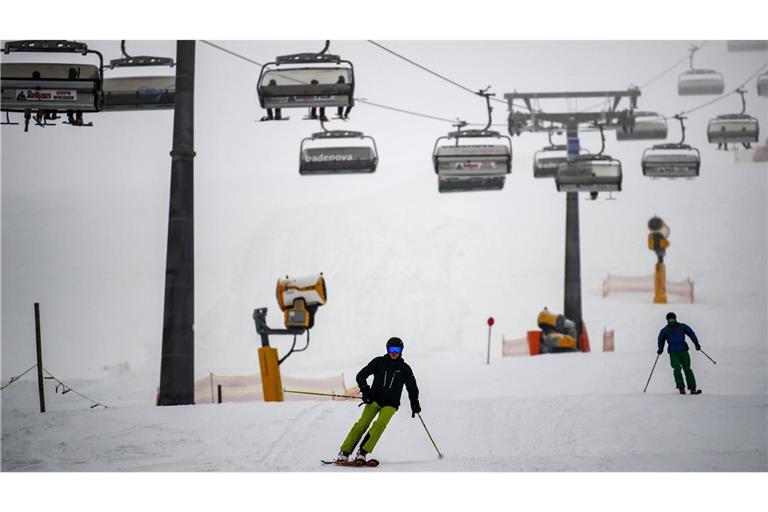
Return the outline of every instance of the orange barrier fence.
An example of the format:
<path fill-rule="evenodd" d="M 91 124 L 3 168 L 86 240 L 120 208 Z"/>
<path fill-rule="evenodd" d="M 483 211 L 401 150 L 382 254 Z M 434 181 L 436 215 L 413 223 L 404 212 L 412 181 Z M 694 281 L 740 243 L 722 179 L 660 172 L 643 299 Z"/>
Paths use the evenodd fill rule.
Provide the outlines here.
<path fill-rule="evenodd" d="M 621 276 L 608 274 L 602 284 L 602 296 L 605 297 L 612 293 L 642 292 L 647 293 L 652 299 L 654 292 L 654 275 L 638 276 Z M 669 295 L 674 295 L 682 297 L 692 303 L 694 302 L 694 283 L 688 277 L 684 280 L 680 281 L 674 281 L 666 280 L 666 293 Z"/>

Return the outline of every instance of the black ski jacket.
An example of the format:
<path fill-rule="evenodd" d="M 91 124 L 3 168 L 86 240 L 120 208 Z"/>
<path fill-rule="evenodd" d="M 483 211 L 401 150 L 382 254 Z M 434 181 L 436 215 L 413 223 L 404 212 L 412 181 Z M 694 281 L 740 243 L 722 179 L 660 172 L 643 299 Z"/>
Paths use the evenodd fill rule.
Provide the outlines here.
<path fill-rule="evenodd" d="M 410 402 L 412 403 L 418 400 L 419 391 L 411 368 L 403 359 L 401 354 L 397 359 L 393 360 L 387 354 L 373 359 L 357 374 L 356 379 L 358 385 L 363 394 L 370 395 L 377 404 L 383 407 L 388 405 L 399 409 L 403 385 L 407 388 Z M 373 374 L 373 385 L 369 386 L 366 379 Z"/>

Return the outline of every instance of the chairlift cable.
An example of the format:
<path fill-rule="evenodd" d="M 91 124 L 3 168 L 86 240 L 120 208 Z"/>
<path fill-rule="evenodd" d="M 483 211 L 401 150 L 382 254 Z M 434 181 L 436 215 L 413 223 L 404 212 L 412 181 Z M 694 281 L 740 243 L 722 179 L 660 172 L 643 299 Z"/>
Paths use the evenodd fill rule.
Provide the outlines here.
<path fill-rule="evenodd" d="M 463 85 L 412 60 L 372 40 L 366 40 L 370 43 L 389 53 L 441 79 L 474 95 L 478 95 L 477 91 Z M 508 101 L 496 98 L 490 98 L 494 101 L 508 105 Z M 516 106 L 530 110 L 526 105 L 514 105 Z"/>
<path fill-rule="evenodd" d="M 433 75 L 474 95 L 477 95 L 476 91 L 461 84 L 434 71 L 392 50 L 372 40 L 368 40 L 368 42 L 393 55 Z"/>
<path fill-rule="evenodd" d="M 225 48 L 217 45 L 206 40 L 201 40 L 201 42 L 220 50 L 224 52 L 246 61 L 255 65 L 262 67 L 263 64 L 232 51 Z"/>
<path fill-rule="evenodd" d="M 435 120 L 453 123 L 455 122 L 455 120 L 427 114 L 420 113 L 408 110 L 376 103 L 375 103 L 363 98 L 355 98 L 355 100 L 365 104 L 398 112 Z M 483 123 L 472 123 L 471 124 L 480 125 Z"/>

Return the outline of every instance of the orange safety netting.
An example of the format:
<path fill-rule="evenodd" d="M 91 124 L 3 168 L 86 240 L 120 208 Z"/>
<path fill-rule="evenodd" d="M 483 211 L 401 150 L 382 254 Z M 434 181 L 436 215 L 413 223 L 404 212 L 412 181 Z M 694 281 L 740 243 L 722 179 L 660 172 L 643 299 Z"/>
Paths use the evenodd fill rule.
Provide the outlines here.
<path fill-rule="evenodd" d="M 255 374 L 228 376 L 211 374 L 195 381 L 195 404 L 202 404 L 218 403 L 219 386 L 221 386 L 221 402 L 244 402 L 263 401 L 263 390 L 260 374 Z M 284 389 L 341 395 L 355 395 L 359 393 L 357 385 L 350 388 L 345 387 L 343 373 L 337 376 L 325 378 L 298 378 L 282 376 L 281 380 Z M 345 399 L 325 396 L 285 393 L 283 398 L 287 401 L 314 400 L 343 400 Z"/>
<path fill-rule="evenodd" d="M 652 300 L 654 289 L 654 275 L 636 276 L 622 276 L 609 274 L 603 281 L 602 288 L 602 296 L 605 297 L 612 293 L 643 292 L 648 293 Z M 684 280 L 680 281 L 666 281 L 666 293 L 672 295 L 680 296 L 692 303 L 694 302 L 694 283 L 688 277 Z"/>

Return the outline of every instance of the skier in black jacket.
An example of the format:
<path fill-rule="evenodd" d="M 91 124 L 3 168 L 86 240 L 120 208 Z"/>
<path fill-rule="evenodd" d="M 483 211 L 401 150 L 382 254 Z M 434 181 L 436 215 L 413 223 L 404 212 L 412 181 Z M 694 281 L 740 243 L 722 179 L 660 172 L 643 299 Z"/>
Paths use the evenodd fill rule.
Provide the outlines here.
<path fill-rule="evenodd" d="M 336 462 L 345 462 L 349 460 L 349 456 L 364 434 L 368 430 L 355 457 L 356 462 L 365 463 L 367 454 L 372 452 L 388 423 L 399 407 L 403 386 L 407 388 L 413 418 L 422 411 L 418 399 L 419 391 L 411 368 L 402 358 L 403 343 L 400 338 L 392 337 L 387 342 L 387 355 L 376 357 L 357 374 L 356 379 L 365 405 L 361 417 L 354 425 L 342 444 Z M 366 379 L 373 374 L 373 385 L 369 386 Z M 378 418 L 369 431 L 368 427 L 378 414 Z"/>

